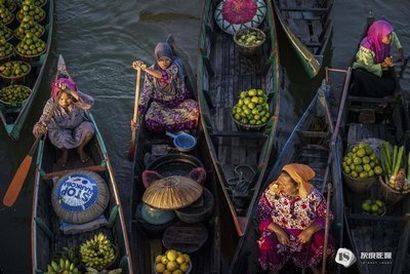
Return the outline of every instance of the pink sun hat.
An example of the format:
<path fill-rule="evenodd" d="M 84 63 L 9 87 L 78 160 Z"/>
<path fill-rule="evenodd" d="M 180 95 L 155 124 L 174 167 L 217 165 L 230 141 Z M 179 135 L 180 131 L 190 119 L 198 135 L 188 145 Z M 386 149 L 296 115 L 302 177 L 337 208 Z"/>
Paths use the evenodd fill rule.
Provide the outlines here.
<path fill-rule="evenodd" d="M 225 32 L 232 35 L 239 30 L 245 28 L 253 27 L 254 28 L 258 27 L 262 22 L 265 16 L 267 7 L 264 0 L 223 0 L 217 7 L 214 14 L 215 20 L 219 27 Z"/>

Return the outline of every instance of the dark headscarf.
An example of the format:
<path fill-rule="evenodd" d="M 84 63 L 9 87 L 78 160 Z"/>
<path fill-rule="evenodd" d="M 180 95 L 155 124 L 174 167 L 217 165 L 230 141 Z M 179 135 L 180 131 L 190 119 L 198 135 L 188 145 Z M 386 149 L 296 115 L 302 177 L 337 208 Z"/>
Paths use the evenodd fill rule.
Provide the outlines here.
<path fill-rule="evenodd" d="M 382 63 L 386 57 L 390 55 L 390 44 L 384 44 L 382 41 L 383 38 L 393 32 L 393 27 L 388 21 L 384 20 L 376 20 L 369 28 L 366 37 L 362 41 L 360 45 L 371 50 L 375 53 L 375 59 L 376 63 Z"/>
<path fill-rule="evenodd" d="M 154 54 L 156 62 L 162 57 L 166 57 L 170 59 L 171 63 L 174 59 L 174 57 L 173 52 L 171 48 L 168 43 L 162 42 L 161 42 L 157 44 L 154 51 Z M 159 66 L 156 63 L 155 65 L 158 70 Z"/>

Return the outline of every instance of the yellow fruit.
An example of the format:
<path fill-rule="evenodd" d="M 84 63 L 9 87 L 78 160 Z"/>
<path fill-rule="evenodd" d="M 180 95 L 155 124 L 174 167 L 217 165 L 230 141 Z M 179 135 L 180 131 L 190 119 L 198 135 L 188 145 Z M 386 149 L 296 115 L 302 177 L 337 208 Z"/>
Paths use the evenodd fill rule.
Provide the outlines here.
<path fill-rule="evenodd" d="M 184 272 L 186 272 L 189 267 L 189 264 L 188 263 L 184 263 L 180 265 L 180 270 Z"/>
<path fill-rule="evenodd" d="M 162 258 L 161 254 L 160 256 L 159 254 L 157 257 L 156 255 L 155 261 L 156 263 L 160 263 Z"/>
<path fill-rule="evenodd" d="M 162 273 L 165 274 L 172 274 L 172 272 L 168 270 L 166 270 Z"/>
<path fill-rule="evenodd" d="M 155 268 L 156 270 L 156 272 L 161 273 L 163 273 L 165 270 L 165 265 L 161 263 L 157 263 Z"/>
<path fill-rule="evenodd" d="M 185 262 L 189 264 L 190 262 L 190 256 L 187 254 L 183 254 L 183 255 L 185 258 Z"/>
<path fill-rule="evenodd" d="M 169 261 L 166 267 L 167 270 L 172 271 L 176 270 L 178 268 L 178 264 L 174 261 Z"/>
<path fill-rule="evenodd" d="M 175 270 L 171 273 L 174 274 L 183 274 L 183 272 L 179 269 Z"/>
<path fill-rule="evenodd" d="M 162 256 L 161 261 L 162 264 L 167 265 L 167 264 L 169 261 L 166 256 Z"/>
<path fill-rule="evenodd" d="M 175 250 L 169 250 L 166 255 L 169 261 L 175 261 L 177 257 L 177 254 Z"/>
<path fill-rule="evenodd" d="M 176 262 L 179 264 L 183 264 L 185 261 L 185 257 L 180 254 L 179 254 L 177 258 L 176 257 Z"/>

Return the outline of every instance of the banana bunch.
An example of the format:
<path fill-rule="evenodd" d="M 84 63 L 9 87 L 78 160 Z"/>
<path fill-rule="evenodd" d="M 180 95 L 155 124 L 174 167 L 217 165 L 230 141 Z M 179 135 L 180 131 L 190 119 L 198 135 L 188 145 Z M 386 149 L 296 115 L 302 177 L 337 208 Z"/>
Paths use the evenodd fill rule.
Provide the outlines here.
<path fill-rule="evenodd" d="M 80 247 L 81 260 L 85 265 L 87 267 L 91 267 L 97 270 L 101 270 L 112 262 L 115 258 L 115 252 L 113 247 L 110 241 L 105 234 L 101 233 L 95 235 L 89 240 L 83 243 Z"/>
<path fill-rule="evenodd" d="M 77 267 L 67 259 L 63 260 L 65 259 L 60 258 L 60 260 L 53 260 L 47 267 L 47 272 L 44 273 L 46 274 L 80 274 L 80 272 Z"/>

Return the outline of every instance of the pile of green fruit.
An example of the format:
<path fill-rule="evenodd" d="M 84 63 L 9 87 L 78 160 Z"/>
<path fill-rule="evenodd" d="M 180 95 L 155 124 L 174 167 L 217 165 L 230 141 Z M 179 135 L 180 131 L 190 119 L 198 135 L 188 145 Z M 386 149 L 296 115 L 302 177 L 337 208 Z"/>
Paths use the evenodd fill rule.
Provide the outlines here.
<path fill-rule="evenodd" d="M 23 1 L 19 0 L 19 6 L 21 6 L 25 4 L 29 5 L 32 4 L 36 5 L 36 6 L 40 7 L 44 6 L 47 1 L 48 0 L 25 0 Z"/>
<path fill-rule="evenodd" d="M 29 73 L 31 69 L 31 67 L 29 63 L 22 61 L 10 61 L 1 65 L 0 66 L 0 75 L 4 78 L 17 78 L 22 77 Z"/>
<path fill-rule="evenodd" d="M 14 12 L 15 9 L 17 5 L 16 4 L 14 0 L 0 0 L 0 5 L 2 5 L 6 7 L 10 12 Z"/>
<path fill-rule="evenodd" d="M 6 25 L 10 23 L 14 20 L 14 15 L 6 6 L 2 5 L 0 5 L 0 22 L 1 22 Z"/>
<path fill-rule="evenodd" d="M 368 144 L 358 144 L 353 146 L 351 150 L 344 156 L 343 161 L 343 172 L 353 178 L 358 178 L 363 179 L 371 177 L 378 176 L 382 174 L 383 170 L 378 159 L 373 150 Z"/>
<path fill-rule="evenodd" d="M 31 17 L 37 22 L 38 22 L 42 21 L 45 17 L 45 11 L 41 8 L 33 4 L 27 5 L 29 4 L 23 4 L 22 8 L 19 10 L 16 16 L 18 21 L 21 22 L 26 17 L 30 18 Z"/>
<path fill-rule="evenodd" d="M 0 38 L 0 59 L 6 57 L 11 56 L 14 50 L 14 46 L 13 48 L 12 44 L 8 43 L 5 38 Z"/>
<path fill-rule="evenodd" d="M 237 104 L 232 108 L 232 114 L 234 119 L 238 122 L 242 124 L 249 125 L 261 125 L 266 123 L 270 117 L 269 106 L 267 102 L 267 97 L 265 93 L 262 89 L 252 89 L 240 92 L 240 97 Z"/>
<path fill-rule="evenodd" d="M 372 200 L 368 199 L 362 203 L 362 210 L 366 213 L 376 215 L 383 215 L 385 211 L 385 206 L 382 200 Z"/>
<path fill-rule="evenodd" d="M 0 37 L 6 39 L 7 41 L 13 36 L 13 32 L 10 28 L 6 27 L 3 23 L 0 22 Z"/>
<path fill-rule="evenodd" d="M 20 40 L 24 39 L 25 35 L 27 34 L 31 34 L 34 36 L 41 37 L 44 33 L 45 30 L 44 27 L 37 23 L 32 17 L 26 16 L 25 16 L 19 26 L 15 31 L 15 36 Z"/>
<path fill-rule="evenodd" d="M 32 33 L 27 33 L 23 39 L 17 44 L 16 49 L 17 53 L 24 56 L 30 56 L 32 57 L 37 56 L 41 54 L 45 51 L 46 47 L 46 43 L 40 39 L 36 36 L 31 34 Z"/>
<path fill-rule="evenodd" d="M 240 45 L 248 47 L 253 47 L 257 46 L 261 44 L 265 41 L 265 37 L 263 33 L 257 30 L 253 29 L 243 29 L 245 30 L 240 30 L 240 31 L 236 36 L 236 40 Z"/>
<path fill-rule="evenodd" d="M 89 240 L 83 243 L 80 247 L 80 253 L 82 262 L 84 263 L 86 267 L 91 267 L 98 270 L 102 270 L 107 266 L 114 261 L 115 257 L 115 251 L 110 241 L 105 234 L 99 233 Z"/>
<path fill-rule="evenodd" d="M 44 273 L 46 274 L 79 274 L 81 273 L 77 267 L 67 259 L 65 259 L 65 260 L 61 258 L 58 262 L 58 260 L 54 261 L 54 259 L 47 267 L 47 272 Z"/>
<path fill-rule="evenodd" d="M 8 104 L 14 105 L 20 103 L 26 99 L 30 94 L 31 93 L 31 89 L 25 86 L 21 85 L 10 85 L 0 90 L 0 100 L 5 103 Z"/>

